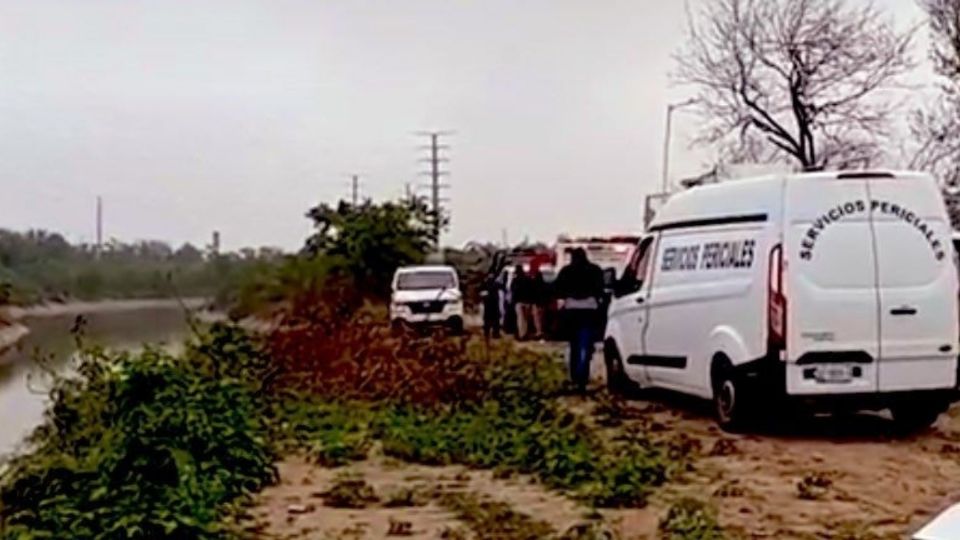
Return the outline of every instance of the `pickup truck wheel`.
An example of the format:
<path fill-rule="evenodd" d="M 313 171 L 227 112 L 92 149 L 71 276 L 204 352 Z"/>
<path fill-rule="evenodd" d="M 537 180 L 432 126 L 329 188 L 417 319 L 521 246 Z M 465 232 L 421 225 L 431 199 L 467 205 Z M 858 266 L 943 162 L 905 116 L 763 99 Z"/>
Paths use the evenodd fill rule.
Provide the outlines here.
<path fill-rule="evenodd" d="M 464 322 L 462 318 L 458 317 L 453 317 L 447 321 L 447 325 L 450 332 L 454 335 L 458 336 L 464 334 Z"/>
<path fill-rule="evenodd" d="M 920 431 L 932 425 L 938 418 L 941 413 L 945 411 L 947 407 L 943 404 L 938 402 L 920 401 L 921 402 L 896 404 L 890 407 L 891 412 L 897 432 L 904 435 L 909 435 Z"/>
<path fill-rule="evenodd" d="M 713 400 L 716 418 L 720 427 L 726 431 L 733 432 L 741 431 L 749 425 L 753 419 L 753 412 L 750 408 L 750 393 L 741 380 L 727 362 L 723 362 L 714 369 L 713 380 Z"/>

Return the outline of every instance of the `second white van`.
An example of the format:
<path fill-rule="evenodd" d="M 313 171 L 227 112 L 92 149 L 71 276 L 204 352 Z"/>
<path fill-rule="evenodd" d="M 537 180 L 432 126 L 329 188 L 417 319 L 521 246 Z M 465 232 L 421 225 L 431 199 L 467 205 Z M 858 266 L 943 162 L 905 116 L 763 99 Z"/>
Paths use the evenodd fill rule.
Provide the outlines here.
<path fill-rule="evenodd" d="M 603 343 L 609 385 L 616 391 L 632 386 L 664 388 L 712 399 L 720 425 L 734 429 L 786 399 L 827 409 L 888 409 L 905 430 L 929 425 L 955 400 L 958 374 L 958 282 L 949 222 L 938 187 L 931 177 L 920 173 L 836 172 L 769 176 L 698 187 L 675 195 L 661 208 L 617 283 Z"/>

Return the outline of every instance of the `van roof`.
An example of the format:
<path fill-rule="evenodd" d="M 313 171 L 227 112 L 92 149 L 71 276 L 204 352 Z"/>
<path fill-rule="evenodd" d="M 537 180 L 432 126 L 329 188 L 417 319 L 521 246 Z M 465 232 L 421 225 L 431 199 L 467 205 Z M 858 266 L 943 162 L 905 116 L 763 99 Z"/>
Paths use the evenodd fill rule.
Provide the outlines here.
<path fill-rule="evenodd" d="M 656 214 L 649 227 L 652 231 L 679 222 L 706 220 L 720 217 L 743 216 L 766 216 L 773 211 L 779 211 L 780 205 L 774 201 L 780 201 L 783 182 L 799 182 L 813 180 L 841 180 L 849 178 L 892 177 L 907 180 L 929 179 L 929 175 L 921 172 L 877 170 L 878 171 L 838 171 L 785 174 L 774 174 L 726 181 L 718 183 L 701 185 L 678 193 L 670 197 Z"/>
<path fill-rule="evenodd" d="M 452 266 L 446 265 L 411 265 L 398 268 L 397 273 L 427 272 L 446 271 L 451 272 L 455 272 L 455 270 Z"/>

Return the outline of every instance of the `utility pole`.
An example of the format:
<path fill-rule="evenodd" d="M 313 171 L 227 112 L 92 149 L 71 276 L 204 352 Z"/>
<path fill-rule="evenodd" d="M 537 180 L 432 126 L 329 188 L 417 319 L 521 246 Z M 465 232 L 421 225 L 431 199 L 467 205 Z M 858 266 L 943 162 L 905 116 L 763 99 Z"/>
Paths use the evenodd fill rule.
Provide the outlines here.
<path fill-rule="evenodd" d="M 96 254 L 98 258 L 102 251 L 103 243 L 102 245 L 103 223 L 102 197 L 97 195 L 96 200 Z"/>
<path fill-rule="evenodd" d="M 361 175 L 358 173 L 351 173 L 346 176 L 350 177 L 351 202 L 353 207 L 357 207 L 360 203 L 360 199 Z"/>
<path fill-rule="evenodd" d="M 428 175 L 431 179 L 430 185 L 431 193 L 431 208 L 433 231 L 437 249 L 440 247 L 440 236 L 444 218 L 444 213 L 441 205 L 444 201 L 440 194 L 440 190 L 450 186 L 441 183 L 441 177 L 447 176 L 450 172 L 441 170 L 440 164 L 450 160 L 440 156 L 441 150 L 449 149 L 448 145 L 440 144 L 440 137 L 454 134 L 452 131 L 428 131 L 426 132 L 418 132 L 417 135 L 430 137 L 430 145 L 422 148 L 429 151 L 429 157 L 421 160 L 430 163 L 430 170 L 421 174 Z"/>
<path fill-rule="evenodd" d="M 661 193 L 666 193 L 668 189 L 669 164 L 669 160 L 672 120 L 672 115 L 675 110 L 690 106 L 697 103 L 697 99 L 693 98 L 682 102 L 667 104 L 663 154 Z"/>

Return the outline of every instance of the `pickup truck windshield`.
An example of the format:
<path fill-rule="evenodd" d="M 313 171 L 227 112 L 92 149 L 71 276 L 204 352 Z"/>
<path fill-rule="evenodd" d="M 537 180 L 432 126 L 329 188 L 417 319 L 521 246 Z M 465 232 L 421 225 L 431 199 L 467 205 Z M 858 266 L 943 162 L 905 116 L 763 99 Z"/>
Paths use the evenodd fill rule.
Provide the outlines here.
<path fill-rule="evenodd" d="M 454 276 L 451 272 L 445 271 L 426 271 L 422 272 L 412 272 L 399 274 L 397 280 L 397 290 L 419 290 L 449 288 L 454 288 L 457 284 Z"/>

